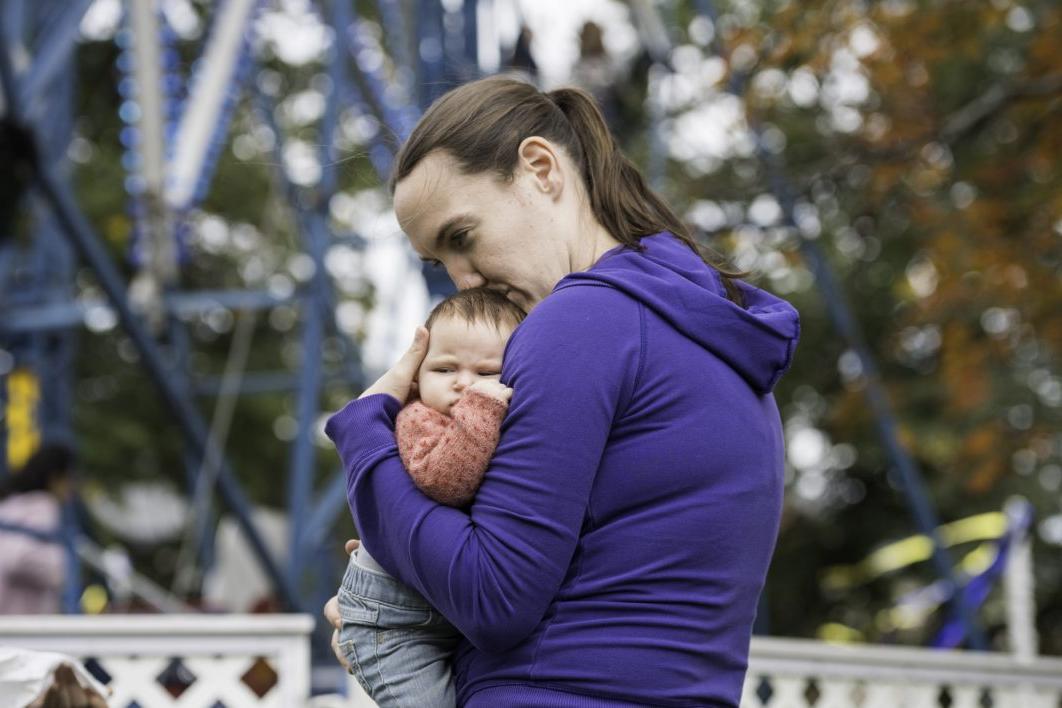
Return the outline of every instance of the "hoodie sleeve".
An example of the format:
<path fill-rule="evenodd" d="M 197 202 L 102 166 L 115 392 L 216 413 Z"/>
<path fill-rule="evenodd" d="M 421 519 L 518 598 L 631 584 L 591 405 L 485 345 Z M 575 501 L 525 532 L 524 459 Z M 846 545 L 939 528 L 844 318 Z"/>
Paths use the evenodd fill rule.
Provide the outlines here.
<path fill-rule="evenodd" d="M 643 315 L 637 302 L 607 286 L 589 284 L 556 291 L 540 303 L 513 335 L 506 352 L 502 380 L 515 390 L 497 449 L 473 503 L 466 512 L 436 503 L 419 491 L 403 467 L 396 448 L 393 427 L 400 403 L 390 396 L 378 395 L 356 400 L 329 419 L 325 430 L 337 447 L 347 473 L 348 499 L 363 541 L 382 566 L 418 590 L 481 651 L 499 652 L 516 645 L 531 633 L 547 611 L 567 571 L 585 520 L 592 486 L 614 419 L 621 415 L 634 388 L 642 351 Z"/>

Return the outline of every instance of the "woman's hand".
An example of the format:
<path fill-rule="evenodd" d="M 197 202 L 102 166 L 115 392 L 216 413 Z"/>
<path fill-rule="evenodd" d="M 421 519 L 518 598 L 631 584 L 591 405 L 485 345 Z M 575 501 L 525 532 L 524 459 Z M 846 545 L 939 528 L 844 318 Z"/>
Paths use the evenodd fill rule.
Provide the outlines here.
<path fill-rule="evenodd" d="M 381 393 L 391 395 L 402 403 L 406 402 L 414 385 L 414 379 L 427 352 L 429 335 L 425 327 L 421 326 L 417 328 L 413 342 L 401 358 L 370 387 L 361 394 L 359 398 Z"/>
<path fill-rule="evenodd" d="M 324 607 L 323 613 L 326 619 L 333 625 L 334 629 L 331 641 L 331 647 L 337 659 L 349 674 L 351 668 L 348 662 L 338 646 L 338 637 L 342 622 L 339 611 L 338 600 L 338 596 L 333 596 L 327 602 Z M 358 540 L 352 539 L 345 542 L 345 550 L 348 556 L 361 544 Z"/>

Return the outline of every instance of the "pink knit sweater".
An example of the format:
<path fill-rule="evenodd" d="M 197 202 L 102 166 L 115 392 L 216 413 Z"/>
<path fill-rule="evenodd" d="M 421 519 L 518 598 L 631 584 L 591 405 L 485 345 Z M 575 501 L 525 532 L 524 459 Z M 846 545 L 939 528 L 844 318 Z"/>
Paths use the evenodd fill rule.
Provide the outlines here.
<path fill-rule="evenodd" d="M 506 403 L 490 396 L 473 391 L 465 394 L 452 408 L 450 417 L 431 408 L 417 400 L 400 410 L 396 420 L 396 437 L 401 459 L 416 485 L 428 496 L 441 503 L 453 506 L 464 506 L 472 500 L 498 443 L 500 427 L 508 407 Z"/>

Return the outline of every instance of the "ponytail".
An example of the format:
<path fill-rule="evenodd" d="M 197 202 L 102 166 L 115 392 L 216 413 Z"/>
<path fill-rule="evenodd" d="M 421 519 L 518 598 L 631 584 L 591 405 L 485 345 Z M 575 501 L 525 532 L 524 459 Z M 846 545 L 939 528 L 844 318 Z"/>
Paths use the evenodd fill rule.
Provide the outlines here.
<path fill-rule="evenodd" d="M 664 230 L 670 231 L 719 272 L 729 299 L 744 305 L 743 294 L 734 283 L 734 279 L 745 277 L 749 273 L 727 269 L 719 255 L 695 242 L 687 226 L 661 197 L 651 189 L 638 169 L 620 150 L 593 98 L 582 89 L 568 87 L 549 91 L 547 95 L 568 120 L 581 148 L 575 157 L 583 173 L 593 212 L 598 221 L 620 242 L 630 247 L 641 250 L 640 237 Z"/>
<path fill-rule="evenodd" d="M 744 295 L 734 281 L 749 274 L 726 268 L 723 257 L 695 241 L 689 228 L 647 184 L 636 166 L 621 152 L 592 96 L 580 88 L 564 87 L 544 93 L 524 81 L 502 76 L 493 76 L 461 85 L 439 98 L 424 115 L 398 153 L 389 187 L 393 194 L 396 183 L 408 175 L 428 153 L 440 148 L 453 156 L 466 174 L 490 172 L 511 180 L 519 144 L 526 136 L 539 135 L 564 147 L 580 169 L 594 216 L 618 242 L 641 251 L 641 237 L 669 230 L 719 273 L 729 299 L 744 307 Z"/>

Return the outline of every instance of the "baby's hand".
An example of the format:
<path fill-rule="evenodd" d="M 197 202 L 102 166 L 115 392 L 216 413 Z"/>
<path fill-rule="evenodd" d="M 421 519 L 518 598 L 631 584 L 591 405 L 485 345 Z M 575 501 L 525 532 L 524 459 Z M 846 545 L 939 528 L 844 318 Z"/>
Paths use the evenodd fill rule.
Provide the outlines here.
<path fill-rule="evenodd" d="M 470 392 L 474 391 L 501 401 L 508 404 L 512 396 L 513 390 L 498 381 L 491 379 L 481 379 L 474 382 L 467 390 Z"/>

